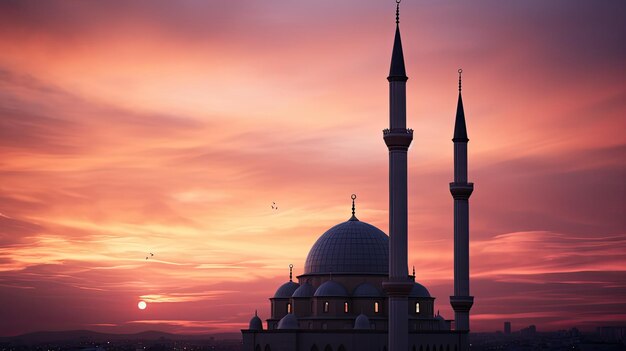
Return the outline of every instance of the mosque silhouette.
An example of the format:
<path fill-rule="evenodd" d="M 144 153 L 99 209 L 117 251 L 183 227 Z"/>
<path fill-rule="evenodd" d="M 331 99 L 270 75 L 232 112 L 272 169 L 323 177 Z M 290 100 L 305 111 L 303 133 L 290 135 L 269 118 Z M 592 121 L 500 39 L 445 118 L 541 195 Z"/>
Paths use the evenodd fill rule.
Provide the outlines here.
<path fill-rule="evenodd" d="M 454 151 L 454 181 L 449 185 L 454 201 L 454 295 L 449 298 L 455 313 L 455 320 L 447 320 L 435 312 L 434 299 L 426 288 L 415 280 L 415 269 L 409 276 L 407 260 L 407 154 L 414 132 L 406 127 L 406 74 L 399 25 L 399 1 L 396 0 L 396 28 L 389 76 L 390 94 L 390 128 L 383 131 L 383 138 L 389 150 L 390 237 L 374 226 L 359 220 L 355 212 L 355 195 L 352 196 L 352 216 L 346 221 L 330 228 L 318 239 L 308 253 L 303 274 L 297 277 L 298 283 L 293 281 L 291 266 L 289 280 L 278 288 L 271 300 L 271 316 L 266 319 L 266 329 L 258 314 L 251 318 L 248 329 L 243 329 L 243 351 L 449 351 L 468 350 L 469 314 L 474 299 L 469 292 L 469 198 L 473 190 L 473 184 L 467 182 L 467 133 L 461 93 L 461 70 L 459 70 L 459 92 L 453 139 Z"/>

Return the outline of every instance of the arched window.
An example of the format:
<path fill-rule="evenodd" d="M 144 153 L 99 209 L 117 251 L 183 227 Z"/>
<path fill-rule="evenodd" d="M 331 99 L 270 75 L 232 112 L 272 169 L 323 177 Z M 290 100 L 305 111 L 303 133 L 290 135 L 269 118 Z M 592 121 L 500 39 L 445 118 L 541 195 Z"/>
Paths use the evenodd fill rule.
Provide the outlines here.
<path fill-rule="evenodd" d="M 419 351 L 425 351 L 423 349 L 423 345 L 420 345 Z"/>
<path fill-rule="evenodd" d="M 324 303 L 324 313 L 328 313 L 329 311 L 329 303 L 330 302 L 326 301 Z"/>
<path fill-rule="evenodd" d="M 377 301 L 375 302 L 374 303 L 374 311 L 375 313 L 379 313 L 380 309 L 379 306 L 379 302 Z"/>
<path fill-rule="evenodd" d="M 324 350 L 325 351 L 332 351 L 332 347 L 329 345 L 327 345 Z"/>
<path fill-rule="evenodd" d="M 439 350 L 442 351 L 444 351 L 443 345 L 440 345 L 440 346 Z"/>
<path fill-rule="evenodd" d="M 344 313 L 348 313 L 349 311 L 349 307 L 348 302 L 344 302 Z"/>
<path fill-rule="evenodd" d="M 311 347 L 311 351 L 319 351 L 316 345 L 314 345 Z"/>
<path fill-rule="evenodd" d="M 264 351 L 271 351 L 271 349 L 269 345 L 266 345 L 264 349 Z"/>
<path fill-rule="evenodd" d="M 420 306 L 419 302 L 416 302 L 415 305 L 415 312 L 416 314 L 420 313 Z"/>
<path fill-rule="evenodd" d="M 430 346 L 428 345 L 427 344 L 426 351 L 430 351 Z"/>
<path fill-rule="evenodd" d="M 322 329 L 326 330 L 327 328 L 328 330 L 327 324 L 328 323 L 322 323 Z"/>
<path fill-rule="evenodd" d="M 308 323 L 308 328 L 311 329 L 313 329 L 313 323 L 311 322 Z"/>
<path fill-rule="evenodd" d="M 286 309 L 288 314 L 292 313 L 292 307 L 291 303 L 287 303 Z"/>
<path fill-rule="evenodd" d="M 258 343 L 255 348 L 255 351 L 262 351 L 261 348 L 261 347 Z"/>
<path fill-rule="evenodd" d="M 450 351 L 450 345 L 448 344 L 446 348 L 446 351 Z"/>
<path fill-rule="evenodd" d="M 338 349 L 338 351 L 346 351 L 345 347 L 342 345 L 340 345 Z"/>

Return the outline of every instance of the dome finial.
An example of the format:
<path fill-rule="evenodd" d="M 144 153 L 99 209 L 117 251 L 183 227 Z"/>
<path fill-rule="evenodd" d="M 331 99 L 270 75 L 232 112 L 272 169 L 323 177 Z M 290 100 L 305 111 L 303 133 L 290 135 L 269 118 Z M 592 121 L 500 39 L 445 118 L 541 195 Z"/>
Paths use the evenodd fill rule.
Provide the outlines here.
<path fill-rule="evenodd" d="M 415 267 L 413 264 L 412 271 L 413 278 L 415 278 L 416 274 L 415 271 Z"/>
<path fill-rule="evenodd" d="M 396 0 L 396 5 L 397 3 L 396 10 L 396 24 L 399 24 L 399 5 L 401 1 L 402 0 Z"/>
<path fill-rule="evenodd" d="M 461 92 L 462 82 L 462 75 L 463 71 L 460 67 L 458 70 L 459 78 L 459 92 Z"/>
<path fill-rule="evenodd" d="M 357 198 L 356 194 L 352 194 L 351 196 L 352 202 L 352 218 L 351 216 L 350 221 L 358 221 L 358 220 L 355 215 L 355 199 Z"/>
<path fill-rule="evenodd" d="M 259 310 L 255 309 L 255 317 L 258 317 L 258 311 Z"/>
<path fill-rule="evenodd" d="M 293 264 L 289 264 L 289 280 L 291 283 L 292 279 L 292 274 Z"/>

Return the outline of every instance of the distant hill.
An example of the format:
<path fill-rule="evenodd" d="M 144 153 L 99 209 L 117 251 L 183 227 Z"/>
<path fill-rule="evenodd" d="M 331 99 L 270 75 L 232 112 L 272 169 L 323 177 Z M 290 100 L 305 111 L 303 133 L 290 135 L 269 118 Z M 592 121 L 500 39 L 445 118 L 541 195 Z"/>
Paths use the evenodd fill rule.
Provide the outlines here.
<path fill-rule="evenodd" d="M 241 339 L 241 334 L 237 333 L 199 334 L 174 334 L 157 331 L 148 331 L 132 334 L 113 334 L 103 333 L 86 330 L 74 330 L 72 331 L 44 331 L 29 333 L 17 336 L 7 337 L 0 337 L 0 342 L 9 342 L 30 345 L 45 343 L 57 343 L 65 341 L 91 341 L 95 342 L 118 341 L 131 340 L 135 341 L 148 340 L 209 340 L 213 337 L 215 340 L 236 339 Z"/>

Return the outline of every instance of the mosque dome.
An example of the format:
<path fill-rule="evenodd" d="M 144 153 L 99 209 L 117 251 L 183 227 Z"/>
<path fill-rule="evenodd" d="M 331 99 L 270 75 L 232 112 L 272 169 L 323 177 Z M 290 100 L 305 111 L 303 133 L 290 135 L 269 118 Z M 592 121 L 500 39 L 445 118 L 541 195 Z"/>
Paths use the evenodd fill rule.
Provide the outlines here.
<path fill-rule="evenodd" d="M 377 288 L 372 285 L 368 283 L 363 283 L 356 287 L 352 295 L 354 297 L 382 297 L 381 293 Z"/>
<path fill-rule="evenodd" d="M 334 281 L 330 280 L 320 285 L 315 292 L 314 297 L 345 297 L 349 296 L 347 290 L 340 284 Z"/>
<path fill-rule="evenodd" d="M 313 297 L 315 292 L 315 288 L 310 284 L 308 283 L 304 283 L 297 288 L 292 295 L 292 297 L 301 298 L 308 298 Z"/>
<path fill-rule="evenodd" d="M 379 229 L 367 223 L 360 221 L 353 216 L 350 220 L 339 224 L 326 231 L 315 243 L 309 252 L 305 264 L 305 274 L 353 273 L 378 274 L 388 274 L 389 237 Z"/>
<path fill-rule="evenodd" d="M 415 282 L 415 283 L 409 295 L 411 297 L 431 297 L 431 296 L 428 290 L 424 286 L 419 283 Z"/>
<path fill-rule="evenodd" d="M 256 312 L 255 311 L 255 316 L 250 320 L 249 325 L 249 330 L 263 330 L 262 322 L 260 318 L 258 316 Z"/>
<path fill-rule="evenodd" d="M 298 329 L 298 323 L 297 319 L 294 314 L 290 313 L 288 314 L 287 314 L 280 320 L 278 324 L 277 329 Z"/>
<path fill-rule="evenodd" d="M 365 314 L 361 313 L 355 320 L 355 324 L 354 329 L 371 329 L 371 327 L 369 319 Z"/>
<path fill-rule="evenodd" d="M 290 298 L 300 285 L 299 284 L 292 281 L 289 281 L 278 288 L 274 295 L 274 298 Z"/>

